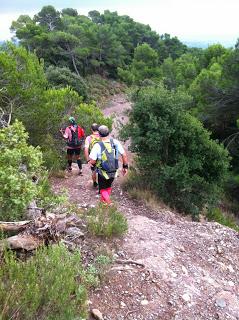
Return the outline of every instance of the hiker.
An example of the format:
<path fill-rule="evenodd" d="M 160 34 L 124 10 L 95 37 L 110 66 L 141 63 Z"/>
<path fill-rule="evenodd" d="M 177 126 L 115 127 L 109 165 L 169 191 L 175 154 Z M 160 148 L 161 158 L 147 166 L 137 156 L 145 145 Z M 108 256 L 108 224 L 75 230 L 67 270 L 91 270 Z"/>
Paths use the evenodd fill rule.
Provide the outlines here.
<path fill-rule="evenodd" d="M 94 123 L 91 126 L 91 135 L 87 136 L 85 140 L 85 144 L 84 151 L 86 161 L 89 162 L 89 155 L 95 143 L 100 141 L 100 138 L 98 130 L 98 124 Z M 96 165 L 92 165 L 91 167 L 92 175 L 93 187 L 95 187 L 95 189 L 98 185 L 97 180 Z"/>
<path fill-rule="evenodd" d="M 126 175 L 128 171 L 128 165 L 126 153 L 123 148 L 119 141 L 109 137 L 109 130 L 107 126 L 101 125 L 98 129 L 101 141 L 96 143 L 93 147 L 90 153 L 88 163 L 92 166 L 96 165 L 98 174 L 98 178 L 99 192 L 101 196 L 101 202 L 111 205 L 110 195 L 112 189 L 111 187 L 115 177 L 116 172 L 118 168 L 118 162 L 119 154 L 122 158 L 123 166 L 123 175 Z"/>
<path fill-rule="evenodd" d="M 67 153 L 68 165 L 67 170 L 71 172 L 72 171 L 72 167 L 73 157 L 75 154 L 75 158 L 77 162 L 79 169 L 79 175 L 82 175 L 82 164 L 80 156 L 81 147 L 83 143 L 85 135 L 83 128 L 82 128 L 76 123 L 75 118 L 71 116 L 70 118 L 69 116 L 69 125 L 65 130 L 61 129 L 60 130 L 64 139 L 67 141 Z"/>

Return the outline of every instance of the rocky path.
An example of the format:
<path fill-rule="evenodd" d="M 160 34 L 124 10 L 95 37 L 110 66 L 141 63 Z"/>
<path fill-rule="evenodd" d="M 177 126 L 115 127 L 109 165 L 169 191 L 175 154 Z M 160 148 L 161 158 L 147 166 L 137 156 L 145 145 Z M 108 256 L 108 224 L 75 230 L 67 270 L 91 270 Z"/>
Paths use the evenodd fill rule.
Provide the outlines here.
<path fill-rule="evenodd" d="M 120 187 L 120 178 L 117 178 L 114 185 L 113 197 L 118 204 L 119 210 L 123 212 L 128 220 L 129 229 L 127 235 L 120 239 L 115 249 L 115 257 L 122 260 L 128 260 L 128 264 L 116 264 L 110 270 L 102 286 L 90 294 L 90 306 L 101 311 L 104 320 L 119 320 L 123 319 L 140 320 L 207 320 L 211 319 L 232 320 L 239 320 L 239 234 L 216 223 L 196 223 L 184 218 L 164 207 L 153 210 L 142 203 L 130 200 Z M 56 192 L 64 187 L 69 192 L 69 198 L 80 207 L 94 206 L 98 201 L 98 195 L 91 185 L 89 168 L 85 165 L 83 169 L 83 176 L 77 176 L 77 169 L 66 179 L 53 179 L 53 185 Z M 125 112 L 131 106 L 123 95 L 117 95 L 111 101 L 104 111 L 105 115 L 115 115 L 115 125 L 113 133 L 116 137 L 118 123 L 128 121 Z M 129 263 L 131 259 L 138 262 L 138 264 Z"/>

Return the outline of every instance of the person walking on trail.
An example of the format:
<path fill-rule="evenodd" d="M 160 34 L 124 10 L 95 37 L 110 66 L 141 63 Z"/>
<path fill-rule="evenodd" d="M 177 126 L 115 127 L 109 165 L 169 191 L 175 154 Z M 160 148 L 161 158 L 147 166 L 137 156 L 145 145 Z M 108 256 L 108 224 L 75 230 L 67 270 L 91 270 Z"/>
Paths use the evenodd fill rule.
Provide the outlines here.
<path fill-rule="evenodd" d="M 81 148 L 84 140 L 85 134 L 83 128 L 82 128 L 78 125 L 77 124 L 75 118 L 71 116 L 70 118 L 69 116 L 69 125 L 65 130 L 61 129 L 60 130 L 64 139 L 67 141 L 67 154 L 68 164 L 67 168 L 71 173 L 72 169 L 73 156 L 75 156 L 75 158 L 77 162 L 79 170 L 79 175 L 82 175 L 82 164 L 80 156 Z"/>
<path fill-rule="evenodd" d="M 109 130 L 107 126 L 101 125 L 98 129 L 101 141 L 95 144 L 90 152 L 89 159 L 88 163 L 92 166 L 96 165 L 98 174 L 98 178 L 99 190 L 101 197 L 101 202 L 111 205 L 111 201 L 110 196 L 112 188 L 112 184 L 114 180 L 119 165 L 118 161 L 120 155 L 122 158 L 123 166 L 122 171 L 123 175 L 126 175 L 128 171 L 128 165 L 127 156 L 125 151 L 120 142 L 114 139 L 109 136 Z"/>
<path fill-rule="evenodd" d="M 87 136 L 85 140 L 84 154 L 85 156 L 86 161 L 89 162 L 90 160 L 89 155 L 92 149 L 95 144 L 96 143 L 100 141 L 100 138 L 98 130 L 98 124 L 94 123 L 91 126 L 91 135 Z M 92 165 L 91 167 L 92 175 L 93 187 L 95 187 L 95 189 L 98 185 L 97 180 L 96 165 Z"/>

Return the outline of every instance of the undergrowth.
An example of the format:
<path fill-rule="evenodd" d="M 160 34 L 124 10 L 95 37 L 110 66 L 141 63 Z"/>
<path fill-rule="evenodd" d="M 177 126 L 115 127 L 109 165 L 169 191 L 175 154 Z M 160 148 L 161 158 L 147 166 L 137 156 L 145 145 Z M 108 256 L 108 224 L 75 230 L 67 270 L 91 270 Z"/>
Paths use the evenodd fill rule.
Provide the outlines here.
<path fill-rule="evenodd" d="M 231 215 L 227 214 L 227 215 L 222 212 L 219 208 L 214 208 L 209 210 L 208 211 L 206 215 L 206 216 L 209 221 L 214 221 L 219 223 L 223 225 L 233 229 L 239 232 L 239 227 L 236 222 L 234 217 Z"/>
<path fill-rule="evenodd" d="M 144 201 L 148 207 L 152 209 L 156 209 L 164 207 L 168 207 L 164 204 L 163 204 L 153 191 L 149 189 L 149 188 L 141 178 L 136 172 L 135 169 L 131 169 L 126 177 L 122 183 L 122 187 L 128 194 L 131 199 Z"/>
<path fill-rule="evenodd" d="M 165 206 L 160 201 L 156 195 L 144 185 L 144 182 L 136 172 L 137 171 L 133 170 L 129 172 L 127 177 L 122 184 L 123 189 L 127 192 L 132 199 L 139 200 L 143 200 L 149 207 L 154 208 Z M 214 221 L 233 229 L 239 232 L 239 227 L 234 216 L 235 215 L 223 213 L 219 208 L 213 208 L 208 210 L 206 214 L 206 218 L 210 221 Z"/>
<path fill-rule="evenodd" d="M 98 236 L 103 236 L 107 237 L 118 236 L 123 234 L 128 230 L 127 219 L 123 215 L 123 214 L 119 212 L 115 206 L 107 206 L 103 204 L 99 204 L 98 206 L 89 210 L 88 215 L 88 229 L 91 234 Z"/>
<path fill-rule="evenodd" d="M 98 284 L 97 270 L 94 267 L 84 270 L 81 261 L 81 257 L 79 252 L 69 253 L 67 249 L 62 245 L 57 245 L 47 248 L 42 248 L 36 251 L 35 255 L 26 261 L 19 261 L 12 252 L 5 252 L 0 261 L 0 320 L 7 320 L 11 319 L 18 320 L 31 320 L 35 319 L 56 320 L 86 319 L 87 309 L 86 311 L 87 290 L 90 286 L 94 286 Z"/>

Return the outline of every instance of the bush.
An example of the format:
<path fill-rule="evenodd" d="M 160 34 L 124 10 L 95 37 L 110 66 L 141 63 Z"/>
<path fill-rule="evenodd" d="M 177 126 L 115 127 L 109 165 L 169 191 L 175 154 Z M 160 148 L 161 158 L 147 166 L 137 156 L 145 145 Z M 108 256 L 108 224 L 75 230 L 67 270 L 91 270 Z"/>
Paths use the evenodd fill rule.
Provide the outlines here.
<path fill-rule="evenodd" d="M 0 182 L 1 186 L 0 193 L 0 214 L 2 219 L 9 220 L 21 219 L 24 211 L 33 198 L 37 197 L 38 193 L 38 189 L 37 185 L 33 183 L 32 178 L 33 176 L 37 176 L 40 172 L 42 161 L 42 155 L 39 149 L 28 145 L 27 142 L 28 135 L 25 131 L 23 125 L 17 121 L 14 124 L 6 128 L 0 129 Z"/>
<path fill-rule="evenodd" d="M 112 95 L 120 93 L 125 90 L 125 85 L 121 84 L 117 81 L 108 79 L 96 74 L 88 76 L 87 75 L 86 79 L 89 89 L 89 100 L 93 100 L 96 101 L 98 106 L 100 107 L 104 107 L 109 97 Z"/>
<path fill-rule="evenodd" d="M 163 86 L 146 88 L 138 91 L 134 97 L 135 103 L 130 116 L 130 122 L 124 130 L 126 136 L 132 137 L 132 150 L 138 154 L 137 166 L 141 177 L 149 189 L 153 189 L 165 202 L 184 212 L 197 216 L 202 208 L 207 204 L 211 205 L 216 203 L 226 177 L 229 164 L 228 155 L 227 151 L 215 141 L 211 140 L 209 133 L 205 130 L 200 122 L 186 111 L 188 104 L 191 103 L 191 97 L 182 92 L 169 92 Z"/>
<path fill-rule="evenodd" d="M 233 216 L 227 215 L 222 212 L 219 208 L 213 208 L 209 210 L 208 210 L 206 216 L 209 221 L 215 221 L 221 224 L 230 228 L 234 229 L 239 232 L 239 227 L 236 222 L 234 217 Z"/>
<path fill-rule="evenodd" d="M 88 230 L 93 234 L 99 236 L 103 236 L 107 237 L 118 236 L 124 234 L 127 230 L 127 220 L 123 215 L 122 213 L 118 212 L 116 207 L 114 206 L 105 206 L 104 204 L 100 204 L 95 208 L 93 208 L 89 210 L 88 222 Z"/>
<path fill-rule="evenodd" d="M 69 86 L 81 96 L 86 100 L 88 96 L 88 88 L 85 81 L 84 81 L 82 77 L 78 76 L 76 73 L 72 72 L 69 68 L 65 67 L 56 67 L 52 65 L 47 68 L 46 73 L 46 77 L 51 87 L 56 88 L 63 88 Z"/>
<path fill-rule="evenodd" d="M 79 252 L 69 253 L 65 247 L 61 245 L 57 245 L 52 247 L 44 248 L 37 250 L 36 254 L 25 262 L 17 260 L 12 252 L 6 252 L 3 261 L 1 262 L 0 277 L 0 318 L 3 320 L 13 319 L 17 320 L 44 319 L 51 320 L 60 319 L 64 320 L 77 318 L 86 317 L 86 310 L 87 288 L 89 285 L 89 273 L 83 270 Z"/>
<path fill-rule="evenodd" d="M 60 128 L 68 124 L 68 118 L 71 113 L 76 119 L 79 113 L 79 123 L 89 130 L 92 123 L 97 121 L 102 124 L 110 124 L 112 120 L 104 120 L 103 115 L 95 105 L 82 103 L 88 89 L 88 85 L 85 80 L 71 73 L 68 68 L 49 67 L 47 74 L 52 84 L 58 88 L 52 89 L 46 79 L 43 62 L 38 59 L 36 55 L 21 47 L 17 47 L 9 43 L 4 50 L 0 50 L 0 81 L 2 85 L 0 92 L 0 103 L 6 117 L 12 112 L 12 119 L 17 119 L 21 121 L 29 134 L 29 142 L 34 146 L 40 146 L 43 153 L 43 158 L 48 169 L 58 170 L 62 167 L 63 157 L 63 150 L 65 143 L 59 131 Z M 104 92 L 106 85 L 111 89 L 109 82 L 105 81 L 106 84 L 102 86 L 100 93 Z M 81 117 L 84 116 L 84 121 Z"/>

